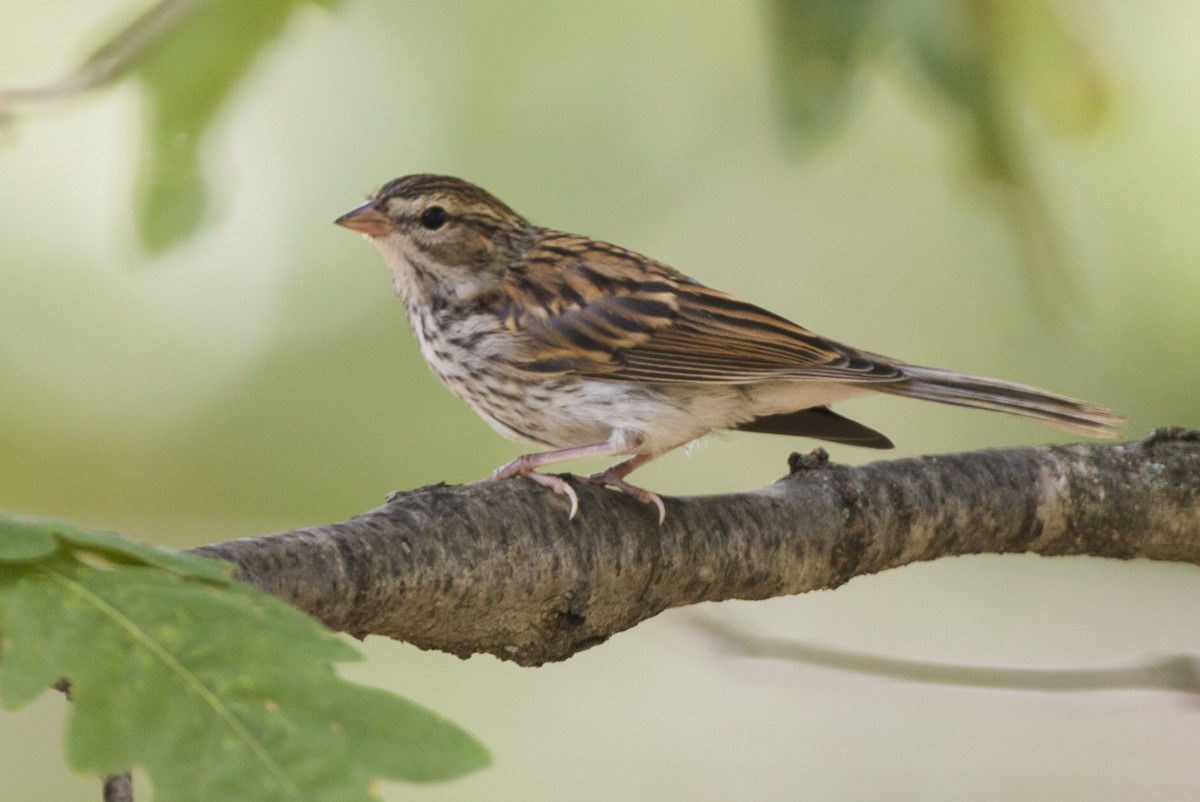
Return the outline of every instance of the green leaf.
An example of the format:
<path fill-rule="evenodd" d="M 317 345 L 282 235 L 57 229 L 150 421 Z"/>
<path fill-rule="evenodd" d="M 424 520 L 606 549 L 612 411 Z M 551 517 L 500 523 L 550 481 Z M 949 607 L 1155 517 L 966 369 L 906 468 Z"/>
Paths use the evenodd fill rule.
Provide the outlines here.
<path fill-rule="evenodd" d="M 1035 110 L 1045 124 L 1065 133 L 1080 135 L 1095 129 L 1108 103 L 1107 83 L 1095 59 L 1060 19 L 1061 5 L 1042 0 L 1015 3 L 1004 0 L 959 0 L 951 3 L 916 0 L 766 0 L 778 103 L 786 132 L 796 139 L 817 140 L 843 121 L 853 100 L 856 74 L 869 64 L 894 62 L 896 53 L 909 55 L 912 79 L 943 109 L 942 116 L 979 177 L 1001 191 L 992 193 L 1024 244 L 1026 266 L 1039 304 L 1059 298 L 1073 286 L 1069 258 L 1062 252 L 1050 210 L 1026 151 L 1027 107 Z"/>
<path fill-rule="evenodd" d="M 219 561 L 169 550 L 153 545 L 126 540 L 115 534 L 83 529 L 68 522 L 54 519 L 14 515 L 0 511 L 0 561 L 33 559 L 47 555 L 61 545 L 75 548 L 82 554 L 90 554 L 116 564 L 152 566 L 179 573 L 197 580 L 201 579 L 221 584 L 230 584 L 233 565 Z M 32 550 L 29 556 L 22 556 L 23 550 Z"/>
<path fill-rule="evenodd" d="M 308 0 L 206 0 L 139 57 L 133 71 L 144 87 L 143 108 L 144 141 L 137 183 L 135 205 L 139 237 L 145 248 L 155 253 L 176 245 L 193 234 L 202 222 L 209 191 L 201 172 L 200 151 L 206 134 L 239 81 L 244 77 L 259 54 L 282 32 L 294 9 Z"/>
<path fill-rule="evenodd" d="M 487 765 L 488 752 L 465 732 L 415 704 L 383 692 L 354 685 L 337 677 L 330 663 L 358 656 L 349 645 L 294 609 L 247 586 L 229 580 L 211 561 L 180 554 L 165 560 L 160 550 L 62 524 L 33 522 L 0 516 L 0 535 L 17 532 L 22 539 L 43 544 L 40 558 L 0 561 L 0 702 L 11 709 L 26 704 L 63 676 L 71 681 L 71 702 L 66 740 L 67 761 L 77 770 L 105 775 L 144 765 L 161 800 L 368 800 L 371 781 L 381 777 L 421 782 L 449 778 Z M 46 553 L 40 531 L 58 545 Z"/>
<path fill-rule="evenodd" d="M 880 0 L 769 0 L 765 5 L 767 20 L 766 28 L 772 38 L 770 53 L 773 65 L 777 103 L 785 130 L 790 134 L 812 140 L 828 135 L 844 118 L 854 97 L 854 79 L 859 70 L 863 44 Z"/>
<path fill-rule="evenodd" d="M 1003 45 L 1013 79 L 1030 105 L 1047 126 L 1062 134 L 1078 136 L 1089 134 L 1097 128 L 1110 104 L 1110 85 L 1098 61 L 1061 17 L 1064 9 L 1045 2 L 1000 3 L 994 15 L 1003 32 Z"/>
<path fill-rule="evenodd" d="M 991 15 L 991 3 L 977 1 L 968 3 L 915 3 L 906 6 L 903 31 L 923 83 L 936 93 L 952 113 L 951 119 L 957 122 L 961 140 L 970 153 L 976 168 L 983 176 L 1012 185 L 1021 183 L 1026 178 L 1016 145 L 1019 129 L 1010 102 L 1003 61 L 998 43 L 1000 32 Z"/>
<path fill-rule="evenodd" d="M 57 548 L 57 542 L 52 532 L 46 527 L 33 520 L 0 514 L 0 562 L 33 560 L 47 556 Z"/>

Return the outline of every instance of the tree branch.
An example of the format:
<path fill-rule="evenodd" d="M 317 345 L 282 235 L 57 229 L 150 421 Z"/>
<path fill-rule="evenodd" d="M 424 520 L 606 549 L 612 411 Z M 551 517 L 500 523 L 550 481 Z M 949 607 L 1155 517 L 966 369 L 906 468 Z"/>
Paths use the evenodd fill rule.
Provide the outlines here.
<path fill-rule="evenodd" d="M 1058 668 L 1038 668 L 965 665 L 890 657 L 829 646 L 811 642 L 759 636 L 710 616 L 694 614 L 687 621 L 727 654 L 767 658 L 800 663 L 873 677 L 927 684 L 1053 693 L 1136 689 L 1180 692 L 1200 696 L 1200 659 L 1189 654 L 1147 656 L 1118 666 Z"/>
<path fill-rule="evenodd" d="M 1200 433 L 1174 428 L 1156 430 L 1144 441 L 1116 445 L 1083 444 L 983 451 L 880 462 L 854 468 L 828 464 L 823 451 L 791 456 L 791 475 L 762 490 L 731 495 L 667 499 L 667 521 L 658 527 L 655 510 L 620 494 L 579 482 L 580 514 L 569 522 L 562 499 L 525 480 L 423 488 L 397 496 L 384 506 L 345 522 L 205 546 L 195 553 L 236 562 L 238 577 L 355 636 L 382 635 L 463 656 L 484 652 L 528 666 L 566 658 L 668 608 L 723 599 L 758 599 L 837 587 L 851 578 L 915 562 L 965 554 L 1022 552 L 1178 561 L 1200 565 Z"/>

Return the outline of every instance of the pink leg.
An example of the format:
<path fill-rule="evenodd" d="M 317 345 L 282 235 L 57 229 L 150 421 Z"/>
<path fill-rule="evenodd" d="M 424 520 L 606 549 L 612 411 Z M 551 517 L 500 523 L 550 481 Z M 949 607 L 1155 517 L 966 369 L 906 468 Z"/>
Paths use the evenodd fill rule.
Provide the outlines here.
<path fill-rule="evenodd" d="M 526 454 L 495 470 L 487 481 L 497 481 L 527 474 L 547 465 L 574 459 L 596 456 L 609 456 L 628 452 L 623 448 L 618 447 L 609 442 L 545 452 Z"/>
<path fill-rule="evenodd" d="M 539 473 L 537 469 L 555 463 L 580 458 L 595 456 L 608 456 L 625 452 L 627 447 L 615 445 L 610 441 L 586 446 L 523 455 L 494 471 L 485 481 L 498 481 L 523 475 L 558 494 L 567 496 L 570 504 L 569 520 L 574 518 L 578 511 L 579 502 L 576 492 L 565 480 L 556 476 Z"/>
<path fill-rule="evenodd" d="M 656 494 L 643 488 L 634 486 L 624 481 L 624 477 L 639 467 L 653 459 L 655 455 L 641 454 L 630 457 L 604 471 L 588 476 L 585 481 L 596 484 L 613 487 L 644 503 L 653 505 L 658 509 L 660 526 L 664 521 L 666 513 L 665 506 L 660 497 Z"/>
<path fill-rule="evenodd" d="M 570 504 L 569 519 L 573 519 L 577 513 L 579 504 L 577 495 L 572 487 L 561 477 L 539 473 L 538 469 L 551 464 L 579 458 L 616 455 L 628 453 L 630 446 L 623 442 L 607 442 L 565 449 L 523 455 L 496 470 L 485 481 L 498 481 L 523 475 L 556 493 L 567 497 Z M 665 505 L 656 493 L 631 485 L 624 480 L 629 473 L 653 459 L 656 455 L 636 454 L 607 469 L 586 478 L 588 482 L 617 489 L 639 501 L 655 506 L 658 510 L 660 526 L 665 519 Z"/>

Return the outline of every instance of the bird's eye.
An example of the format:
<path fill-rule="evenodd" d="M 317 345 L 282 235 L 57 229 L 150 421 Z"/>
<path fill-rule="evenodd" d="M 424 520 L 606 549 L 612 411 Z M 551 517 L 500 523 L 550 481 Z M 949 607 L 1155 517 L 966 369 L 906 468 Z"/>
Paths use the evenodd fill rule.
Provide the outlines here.
<path fill-rule="evenodd" d="M 421 225 L 427 229 L 434 230 L 440 228 L 447 221 L 447 214 L 444 208 L 436 204 L 425 209 L 422 213 L 420 219 Z"/>

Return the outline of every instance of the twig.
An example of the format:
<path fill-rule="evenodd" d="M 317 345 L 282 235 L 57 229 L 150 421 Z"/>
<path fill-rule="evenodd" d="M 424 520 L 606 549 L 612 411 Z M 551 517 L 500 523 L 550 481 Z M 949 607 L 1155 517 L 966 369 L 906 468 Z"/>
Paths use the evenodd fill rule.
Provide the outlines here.
<path fill-rule="evenodd" d="M 143 52 L 180 24 L 189 14 L 201 5 L 204 0 L 162 0 L 106 42 L 72 72 L 53 82 L 39 86 L 0 89 L 0 120 L 12 115 L 17 105 L 49 102 L 73 96 L 107 83 L 122 75 Z"/>

